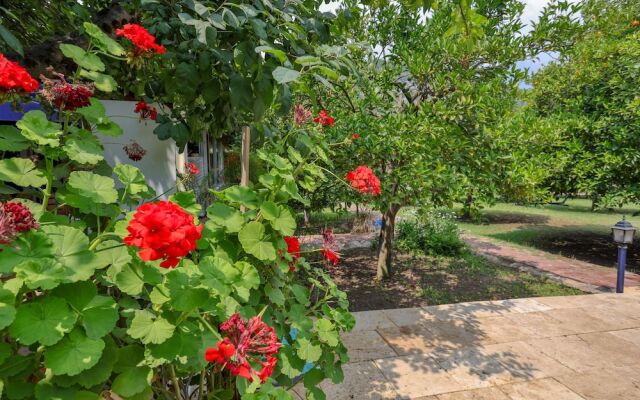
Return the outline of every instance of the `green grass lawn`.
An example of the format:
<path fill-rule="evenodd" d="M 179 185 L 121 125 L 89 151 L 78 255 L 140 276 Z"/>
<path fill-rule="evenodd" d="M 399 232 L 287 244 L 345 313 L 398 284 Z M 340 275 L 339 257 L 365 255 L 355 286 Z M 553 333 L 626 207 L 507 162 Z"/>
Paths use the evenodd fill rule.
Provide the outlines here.
<path fill-rule="evenodd" d="M 607 266 L 615 266 L 616 247 L 610 237 L 611 227 L 625 215 L 632 224 L 640 227 L 640 217 L 631 216 L 640 209 L 638 206 L 620 209 L 591 211 L 591 201 L 582 199 L 567 200 L 566 205 L 523 206 L 501 203 L 482 211 L 481 223 L 459 222 L 460 229 L 473 234 L 509 242 L 516 245 L 530 247 Z M 630 249 L 629 266 L 631 270 L 640 270 L 640 259 L 637 255 L 638 252 L 633 245 Z"/>

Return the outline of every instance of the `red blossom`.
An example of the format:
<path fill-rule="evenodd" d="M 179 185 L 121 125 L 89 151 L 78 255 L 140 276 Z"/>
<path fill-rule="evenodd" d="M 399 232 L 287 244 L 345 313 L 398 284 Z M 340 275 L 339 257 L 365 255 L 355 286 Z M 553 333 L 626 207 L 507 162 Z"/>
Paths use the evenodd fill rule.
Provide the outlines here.
<path fill-rule="evenodd" d="M 334 126 L 335 121 L 333 117 L 329 116 L 326 110 L 321 110 L 316 118 L 314 118 L 314 122 L 317 123 L 321 124 L 323 127 L 328 126 Z"/>
<path fill-rule="evenodd" d="M 149 106 L 145 101 L 141 100 L 135 104 L 134 112 L 140 114 L 140 120 L 150 119 L 156 122 L 157 118 L 157 111 L 155 107 Z"/>
<path fill-rule="evenodd" d="M 163 268 L 174 268 L 179 262 L 181 257 L 196 249 L 196 241 L 200 239 L 204 225 L 195 225 L 194 217 L 186 212 L 179 206 L 169 201 L 158 201 L 157 203 L 145 203 L 137 209 L 127 228 L 129 234 L 123 241 L 126 245 L 138 247 L 140 250 L 138 254 L 143 261 L 165 260 L 159 266 Z"/>
<path fill-rule="evenodd" d="M 340 258 L 339 254 L 335 251 L 329 248 L 323 248 L 322 253 L 324 258 L 328 263 L 332 263 L 334 265 L 332 266 L 337 266 L 338 263 Z"/>
<path fill-rule="evenodd" d="M 200 173 L 200 171 L 198 167 L 193 163 L 185 163 L 185 167 L 190 175 L 196 175 Z"/>
<path fill-rule="evenodd" d="M 164 46 L 156 44 L 156 38 L 152 35 L 142 26 L 137 24 L 127 24 L 121 29 L 116 29 L 116 35 L 125 37 L 131 41 L 137 48 L 135 55 L 141 55 L 147 53 L 155 52 L 158 54 L 162 54 L 166 52 Z"/>
<path fill-rule="evenodd" d="M 18 64 L 7 59 L 4 54 L 0 53 L 0 91 L 4 92 L 8 92 L 22 90 L 27 93 L 29 93 L 37 91 L 39 86 L 38 81 L 31 77 L 29 73 L 22 67 Z"/>
<path fill-rule="evenodd" d="M 252 382 L 254 375 L 258 376 L 263 384 L 272 373 L 277 361 L 275 355 L 280 347 L 274 328 L 269 326 L 258 316 L 254 316 L 249 321 L 243 320 L 237 312 L 220 326 L 220 331 L 226 335 L 224 339 L 217 343 L 216 347 L 212 347 L 206 350 L 205 359 L 209 362 L 215 362 L 228 369 L 235 376 L 240 376 Z M 260 371 L 256 370 L 255 366 L 260 366 Z"/>
<path fill-rule="evenodd" d="M 28 208 L 22 204 L 17 202 L 7 202 L 3 203 L 0 203 L 0 244 L 8 244 L 12 242 L 18 234 L 33 229 L 37 229 L 39 226 Z"/>
<path fill-rule="evenodd" d="M 83 84 L 71 84 L 65 81 L 63 75 L 59 74 L 60 79 L 52 80 L 41 77 L 44 81 L 44 87 L 42 93 L 43 96 L 60 110 L 73 111 L 79 108 L 89 106 L 90 104 L 90 99 L 94 94 L 94 90 L 91 86 Z"/>
<path fill-rule="evenodd" d="M 352 187 L 363 193 L 371 194 L 374 196 L 380 195 L 381 193 L 380 181 L 370 168 L 366 166 L 359 166 L 354 170 L 347 173 L 346 178 L 351 184 Z"/>
<path fill-rule="evenodd" d="M 285 236 L 284 239 L 287 245 L 287 252 L 291 255 L 293 259 L 293 263 L 290 264 L 290 272 L 295 271 L 295 263 L 299 258 L 301 254 L 300 242 L 298 238 L 293 236 Z"/>
<path fill-rule="evenodd" d="M 358 133 L 353 133 L 353 139 L 356 140 L 359 138 L 359 137 Z"/>

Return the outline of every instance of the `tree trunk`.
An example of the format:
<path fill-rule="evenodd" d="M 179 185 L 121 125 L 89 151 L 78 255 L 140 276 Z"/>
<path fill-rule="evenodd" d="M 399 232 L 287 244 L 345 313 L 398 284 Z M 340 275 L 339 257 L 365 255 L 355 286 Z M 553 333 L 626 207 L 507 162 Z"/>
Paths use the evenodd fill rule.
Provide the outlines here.
<path fill-rule="evenodd" d="M 309 214 L 307 208 L 303 208 L 304 225 L 307 226 L 309 226 L 310 222 Z"/>
<path fill-rule="evenodd" d="M 380 232 L 379 248 L 376 279 L 380 280 L 389 276 L 391 272 L 392 255 L 395 224 L 395 219 L 397 214 L 400 209 L 400 204 L 391 204 L 383 215 L 382 222 L 382 226 Z"/>
<path fill-rule="evenodd" d="M 463 216 L 462 214 L 463 219 L 472 219 L 472 209 L 474 200 L 472 192 L 468 193 L 463 206 Z"/>

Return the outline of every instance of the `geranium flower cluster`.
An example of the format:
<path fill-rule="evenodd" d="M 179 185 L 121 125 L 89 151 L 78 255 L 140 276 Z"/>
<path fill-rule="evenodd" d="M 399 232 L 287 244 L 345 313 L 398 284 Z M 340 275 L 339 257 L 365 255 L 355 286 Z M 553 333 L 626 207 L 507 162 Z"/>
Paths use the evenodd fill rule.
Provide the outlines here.
<path fill-rule="evenodd" d="M 277 362 L 275 355 L 280 347 L 274 328 L 269 326 L 258 316 L 254 316 L 248 322 L 241 318 L 239 314 L 235 313 L 227 321 L 220 325 L 220 331 L 226 335 L 224 339 L 217 343 L 216 347 L 212 347 L 206 350 L 205 359 L 209 362 L 214 362 L 229 370 L 234 376 L 239 376 L 253 382 L 253 376 L 257 376 L 263 384 L 272 373 Z M 259 366 L 259 371 L 255 368 Z"/>
<path fill-rule="evenodd" d="M 321 251 L 323 257 L 327 263 L 332 265 L 335 267 L 339 263 L 340 257 L 339 253 L 335 249 L 336 245 L 335 238 L 332 228 L 325 228 L 321 232 L 323 239 L 323 247 Z"/>
<path fill-rule="evenodd" d="M 329 116 L 326 110 L 321 110 L 316 118 L 314 118 L 314 122 L 320 124 L 324 127 L 329 126 L 334 126 L 335 120 L 333 117 Z"/>
<path fill-rule="evenodd" d="M 371 194 L 374 196 L 380 195 L 381 191 L 380 182 L 378 178 L 368 166 L 359 166 L 354 170 L 347 173 L 346 178 L 351 184 L 352 187 L 363 193 Z"/>
<path fill-rule="evenodd" d="M 192 175 L 196 175 L 200 173 L 200 171 L 198 167 L 193 163 L 189 162 L 190 163 L 185 163 L 185 169 L 186 169 L 188 174 Z"/>
<path fill-rule="evenodd" d="M 60 78 L 54 80 L 41 76 L 44 83 L 44 87 L 41 94 L 51 103 L 61 110 L 73 111 L 78 108 L 85 107 L 90 105 L 90 99 L 94 94 L 94 90 L 92 86 L 81 84 L 71 84 L 67 82 L 62 74 L 55 74 Z"/>
<path fill-rule="evenodd" d="M 141 100 L 136 103 L 134 110 L 134 112 L 139 114 L 141 120 L 149 119 L 155 121 L 157 120 L 157 111 L 155 107 L 148 105 L 145 101 Z"/>
<path fill-rule="evenodd" d="M 22 204 L 17 202 L 7 202 L 3 203 L 0 203 L 0 244 L 6 245 L 11 243 L 16 237 L 20 233 L 33 229 L 37 229 L 39 225 L 35 220 L 28 208 Z"/>
<path fill-rule="evenodd" d="M 297 126 L 301 126 L 305 124 L 310 120 L 312 116 L 312 112 L 304 107 L 304 106 L 298 104 L 294 106 L 293 112 L 293 116 L 294 122 Z"/>
<path fill-rule="evenodd" d="M 116 35 L 125 37 L 131 41 L 135 45 L 136 49 L 133 55 L 141 55 L 154 52 L 158 54 L 165 54 L 165 47 L 156 43 L 156 38 L 152 35 L 143 27 L 137 24 L 125 24 L 122 29 L 116 29 Z"/>
<path fill-rule="evenodd" d="M 134 141 L 133 140 L 130 144 L 123 146 L 123 151 L 127 154 L 128 158 L 134 161 L 139 161 L 143 158 L 146 153 L 146 151 L 141 145 Z"/>
<path fill-rule="evenodd" d="M 289 272 L 295 271 L 295 264 L 301 255 L 301 248 L 300 243 L 298 238 L 293 236 L 285 236 L 284 239 L 287 245 L 287 252 L 292 256 L 293 260 L 289 267 L 290 267 Z"/>
<path fill-rule="evenodd" d="M 190 252 L 196 249 L 196 243 L 201 237 L 203 225 L 195 225 L 194 218 L 179 206 L 169 201 L 158 201 L 158 202 L 144 204 L 137 209 L 127 228 L 129 235 L 122 241 L 129 246 L 137 246 L 140 250 L 138 254 L 143 261 L 165 260 L 159 266 L 163 268 L 173 268 L 180 262 L 180 258 L 185 256 Z"/>
<path fill-rule="evenodd" d="M 29 73 L 22 67 L 18 64 L 7 59 L 4 54 L 0 53 L 0 91 L 5 92 L 11 92 L 21 90 L 27 93 L 29 93 L 37 91 L 39 86 L 38 81 L 31 77 Z"/>

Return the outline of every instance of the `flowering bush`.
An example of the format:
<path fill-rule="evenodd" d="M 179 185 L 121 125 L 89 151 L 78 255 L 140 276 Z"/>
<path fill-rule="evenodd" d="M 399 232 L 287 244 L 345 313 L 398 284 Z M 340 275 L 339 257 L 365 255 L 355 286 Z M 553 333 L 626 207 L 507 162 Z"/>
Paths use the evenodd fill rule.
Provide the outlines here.
<path fill-rule="evenodd" d="M 325 398 L 316 385 L 326 377 L 337 383 L 343 379 L 341 365 L 348 359 L 339 334 L 354 326 L 346 298 L 322 268 L 313 267 L 304 259 L 295 235 L 296 225 L 290 202 L 305 202 L 299 189 L 314 190 L 325 178 L 330 151 L 318 126 L 309 124 L 277 137 L 258 154 L 268 167 L 251 187 L 234 186 L 213 193 L 218 200 L 206 209 L 207 221 L 198 221 L 202 211 L 192 191 L 176 193 L 160 201 L 136 166 L 121 164 L 112 169 L 105 162 L 98 135 L 118 137 L 123 132 L 106 114 L 102 103 L 90 95 L 87 105 L 51 100 L 58 117 L 52 120 L 42 111 L 28 111 L 16 126 L 0 126 L 0 200 L 7 200 L 0 209 L 0 328 L 4 340 L 0 344 L 0 389 L 10 398 L 63 399 L 150 399 L 154 398 L 199 399 L 291 399 L 287 390 L 308 365 L 303 381 L 310 398 Z M 61 45 L 64 54 L 80 65 L 76 78 L 92 80 L 97 92 L 111 89 L 100 55 L 123 56 L 123 47 L 92 24 L 85 24 L 90 50 Z M 14 97 L 20 94 L 15 83 L 0 73 L 2 96 Z M 128 38 L 141 48 L 140 36 L 134 32 Z M 73 79 L 71 86 L 91 84 Z"/>

